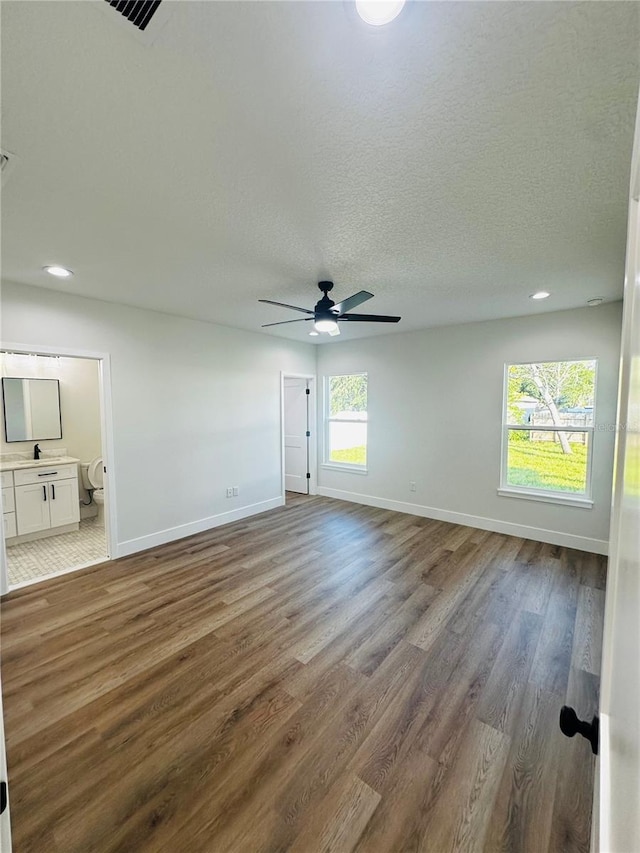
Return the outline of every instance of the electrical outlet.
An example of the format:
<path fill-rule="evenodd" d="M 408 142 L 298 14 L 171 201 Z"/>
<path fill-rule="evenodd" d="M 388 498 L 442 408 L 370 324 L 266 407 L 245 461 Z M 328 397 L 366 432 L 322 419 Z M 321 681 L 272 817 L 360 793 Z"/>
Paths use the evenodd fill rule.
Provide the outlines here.
<path fill-rule="evenodd" d="M 238 496 L 239 494 L 239 487 L 235 486 L 237 487 L 233 487 L 233 496 Z"/>
<path fill-rule="evenodd" d="M 233 489 L 232 487 L 228 487 L 226 490 L 226 497 L 229 498 L 233 496 Z"/>
<path fill-rule="evenodd" d="M 414 481 L 410 481 L 409 483 L 409 487 L 410 491 L 415 492 L 416 490 L 416 482 Z"/>

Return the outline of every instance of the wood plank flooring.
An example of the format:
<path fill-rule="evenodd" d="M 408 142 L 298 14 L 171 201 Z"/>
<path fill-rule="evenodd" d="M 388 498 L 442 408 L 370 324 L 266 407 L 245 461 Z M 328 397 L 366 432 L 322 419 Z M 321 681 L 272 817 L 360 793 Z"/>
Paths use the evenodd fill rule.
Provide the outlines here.
<path fill-rule="evenodd" d="M 277 853 L 392 853 L 464 851 L 588 852 L 594 761 L 586 740 L 563 738 L 558 727 L 559 708 L 567 702 L 588 719 L 597 709 L 606 560 L 602 557 L 469 528 L 318 497 L 288 496 L 286 507 L 133 556 L 12 593 L 2 602 L 2 671 L 15 853 Z"/>

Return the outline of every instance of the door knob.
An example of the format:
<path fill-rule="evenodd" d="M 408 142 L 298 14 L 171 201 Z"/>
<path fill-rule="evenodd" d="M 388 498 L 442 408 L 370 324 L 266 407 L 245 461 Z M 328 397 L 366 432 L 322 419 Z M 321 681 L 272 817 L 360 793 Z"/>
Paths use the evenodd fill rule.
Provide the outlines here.
<path fill-rule="evenodd" d="M 579 720 L 575 711 L 572 707 L 566 706 L 562 706 L 560 713 L 559 723 L 562 733 L 568 737 L 572 737 L 579 734 L 586 738 L 591 744 L 592 752 L 596 755 L 598 754 L 599 732 L 599 719 L 596 714 L 590 723 Z"/>

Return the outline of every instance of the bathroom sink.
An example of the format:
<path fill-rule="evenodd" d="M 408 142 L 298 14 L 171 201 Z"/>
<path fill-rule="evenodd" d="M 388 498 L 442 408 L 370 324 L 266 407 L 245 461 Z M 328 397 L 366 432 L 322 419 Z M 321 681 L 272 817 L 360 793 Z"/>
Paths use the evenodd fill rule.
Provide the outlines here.
<path fill-rule="evenodd" d="M 70 457 L 48 457 L 37 460 L 26 460 L 13 463 L 16 467 L 24 468 L 33 467 L 49 466 L 63 463 L 73 461 Z"/>
<path fill-rule="evenodd" d="M 70 464 L 77 464 L 80 460 L 76 458 L 65 455 L 51 457 L 42 457 L 38 460 L 30 459 L 4 459 L 0 458 L 0 470 L 5 471 L 44 467 L 49 467 Z"/>

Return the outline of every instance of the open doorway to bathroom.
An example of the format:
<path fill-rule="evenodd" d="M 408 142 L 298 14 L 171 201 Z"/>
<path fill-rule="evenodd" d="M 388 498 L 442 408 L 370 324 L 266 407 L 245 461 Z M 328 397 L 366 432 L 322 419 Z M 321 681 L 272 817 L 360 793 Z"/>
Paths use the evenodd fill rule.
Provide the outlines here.
<path fill-rule="evenodd" d="M 0 352 L 0 375 L 2 379 L 2 404 L 0 416 L 0 466 L 7 578 L 9 588 L 20 587 L 43 579 L 107 560 L 110 552 L 105 513 L 104 407 L 103 402 L 102 362 L 97 358 L 14 351 L 7 349 Z"/>

